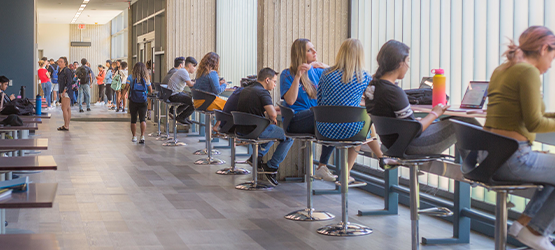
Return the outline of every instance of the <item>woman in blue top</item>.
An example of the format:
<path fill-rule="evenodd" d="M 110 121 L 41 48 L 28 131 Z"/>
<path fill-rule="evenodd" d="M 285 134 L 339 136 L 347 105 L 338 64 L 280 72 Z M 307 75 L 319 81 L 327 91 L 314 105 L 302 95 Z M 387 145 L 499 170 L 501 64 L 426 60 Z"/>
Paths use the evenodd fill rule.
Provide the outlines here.
<path fill-rule="evenodd" d="M 314 115 L 310 108 L 317 105 L 316 96 L 316 90 L 321 76 L 325 68 L 330 67 L 317 61 L 317 53 L 312 43 L 307 39 L 296 39 L 291 48 L 291 64 L 290 68 L 283 70 L 280 76 L 280 88 L 281 96 L 285 101 L 285 105 L 294 110 L 295 114 L 287 130 L 292 133 L 309 133 L 314 134 Z M 334 147 L 323 146 L 321 155 L 319 165 L 315 173 L 315 178 L 323 179 L 327 181 L 334 181 L 338 177 L 331 174 L 326 165 L 333 151 Z"/>
<path fill-rule="evenodd" d="M 197 74 L 197 78 L 193 87 L 194 89 L 214 93 L 216 96 L 223 92 L 226 88 L 225 80 L 220 81 L 218 73 L 219 67 L 219 55 L 213 52 L 210 52 L 205 55 L 201 61 L 198 66 Z M 207 109 L 208 111 L 217 110 L 223 110 L 225 105 L 226 101 L 218 97 L 212 103 Z M 204 102 L 204 100 L 194 100 L 194 104 L 195 108 L 200 107 Z"/>
<path fill-rule="evenodd" d="M 112 80 L 113 74 L 113 70 L 110 59 L 109 61 L 108 59 L 106 62 L 106 67 L 107 67 L 105 79 L 106 89 L 106 96 L 107 102 L 106 106 L 107 106 L 111 107 L 112 105 L 113 91 L 111 87 Z"/>
<path fill-rule="evenodd" d="M 145 90 L 152 94 L 152 88 L 150 80 L 147 69 L 144 63 L 138 62 L 134 65 L 132 73 L 127 79 L 126 83 L 129 87 L 129 112 L 131 116 L 131 122 L 132 142 L 137 142 L 136 129 L 137 115 L 139 118 L 141 133 L 139 144 L 144 144 L 145 140 L 144 133 L 146 129 L 146 122 L 145 118 L 147 110 L 147 97 Z M 134 100 L 134 98 L 142 99 L 140 100 Z"/>
<path fill-rule="evenodd" d="M 357 39 L 348 39 L 342 43 L 336 58 L 336 64 L 330 68 L 325 70 L 320 80 L 317 92 L 317 102 L 319 106 L 350 106 L 359 107 L 365 90 L 372 79 L 369 73 L 363 70 L 364 64 L 364 53 L 362 43 Z M 337 124 L 327 123 L 317 123 L 316 128 L 324 136 L 334 139 L 346 139 L 358 134 L 365 124 L 362 122 Z M 350 172 L 354 164 L 357 156 L 357 151 L 360 151 L 360 146 L 348 149 L 348 167 Z M 372 141 L 369 145 L 372 150 L 379 158 L 383 156 L 377 141 Z M 349 184 L 354 183 L 355 179 L 349 176 Z"/>

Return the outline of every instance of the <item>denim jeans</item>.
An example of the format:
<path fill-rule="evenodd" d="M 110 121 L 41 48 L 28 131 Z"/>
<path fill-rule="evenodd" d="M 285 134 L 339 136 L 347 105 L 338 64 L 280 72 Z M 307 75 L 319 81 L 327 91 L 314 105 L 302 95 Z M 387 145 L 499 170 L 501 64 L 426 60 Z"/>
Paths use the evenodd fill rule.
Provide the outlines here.
<path fill-rule="evenodd" d="M 544 153 L 531 150 L 531 146 L 526 142 L 520 142 L 519 149 L 504 163 L 500 169 L 496 171 L 494 178 L 497 180 L 533 182 L 539 182 L 554 186 L 546 186 L 540 191 L 536 191 L 534 195 L 526 207 L 524 214 L 532 218 L 528 225 L 533 229 L 545 236 L 552 234 L 555 229 L 555 196 L 554 188 L 555 184 L 555 154 Z M 481 151 L 478 156 L 478 161 L 484 160 L 486 154 Z"/>
<path fill-rule="evenodd" d="M 78 99 L 79 109 L 82 110 L 82 104 L 83 100 L 86 104 L 87 109 L 90 109 L 90 84 L 80 84 L 79 87 Z"/>
<path fill-rule="evenodd" d="M 259 139 L 277 139 L 280 141 L 271 159 L 267 162 L 268 168 L 278 169 L 279 165 L 286 157 L 288 152 L 294 141 L 292 139 L 285 136 L 283 129 L 275 125 L 271 124 L 260 134 Z M 258 157 L 264 156 L 270 149 L 274 142 L 271 142 L 259 145 Z"/>
<path fill-rule="evenodd" d="M 296 113 L 289 126 L 288 131 L 292 133 L 306 133 L 315 134 L 315 126 L 314 113 L 309 109 L 303 110 Z M 330 146 L 322 146 L 322 151 L 320 156 L 319 163 L 323 164 L 327 164 L 331 155 L 336 147 Z"/>
<path fill-rule="evenodd" d="M 47 107 L 51 107 L 52 99 L 51 101 L 52 83 L 50 81 L 49 82 L 43 83 L 42 82 L 42 87 L 44 94 L 45 100 L 46 98 Z"/>

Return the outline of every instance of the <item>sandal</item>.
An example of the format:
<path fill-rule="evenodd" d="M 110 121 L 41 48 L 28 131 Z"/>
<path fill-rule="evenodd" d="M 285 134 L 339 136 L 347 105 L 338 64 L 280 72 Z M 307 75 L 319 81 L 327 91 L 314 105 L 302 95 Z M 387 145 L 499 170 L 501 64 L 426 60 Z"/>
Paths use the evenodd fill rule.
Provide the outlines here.
<path fill-rule="evenodd" d="M 69 129 L 67 128 L 64 127 L 66 126 L 62 126 L 56 129 L 59 131 L 69 131 Z"/>

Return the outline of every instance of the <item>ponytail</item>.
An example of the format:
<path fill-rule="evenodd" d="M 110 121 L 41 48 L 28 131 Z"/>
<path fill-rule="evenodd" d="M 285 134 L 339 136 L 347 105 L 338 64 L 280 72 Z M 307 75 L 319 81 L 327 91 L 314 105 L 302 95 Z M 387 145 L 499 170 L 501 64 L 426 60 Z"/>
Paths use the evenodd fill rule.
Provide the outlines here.
<path fill-rule="evenodd" d="M 523 55 L 522 51 L 519 46 L 516 45 L 512 39 L 509 39 L 509 43 L 508 48 L 503 54 L 502 56 L 506 57 L 507 59 L 505 63 L 501 66 L 500 65 L 500 70 L 504 70 L 511 67 L 519 62 L 523 60 Z"/>
<path fill-rule="evenodd" d="M 555 49 L 555 36 L 551 30 L 546 27 L 542 26 L 531 26 L 522 33 L 519 38 L 519 46 L 516 45 L 513 40 L 509 39 L 509 43 L 508 48 L 503 54 L 507 59 L 504 64 L 499 67 L 500 70 L 504 70 L 522 61 L 526 57 L 537 57 L 540 53 L 544 45 L 549 45 L 548 50 L 551 51 Z"/>

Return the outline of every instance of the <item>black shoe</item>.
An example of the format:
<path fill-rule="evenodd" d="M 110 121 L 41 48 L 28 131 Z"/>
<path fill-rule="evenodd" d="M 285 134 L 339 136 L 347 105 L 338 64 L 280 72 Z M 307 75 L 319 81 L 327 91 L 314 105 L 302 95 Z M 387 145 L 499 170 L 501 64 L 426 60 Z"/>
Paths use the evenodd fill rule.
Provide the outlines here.
<path fill-rule="evenodd" d="M 80 114 L 81 113 L 85 111 L 82 109 L 79 110 Z"/>
<path fill-rule="evenodd" d="M 145 140 L 144 139 L 140 139 L 142 140 L 139 140 L 139 144 L 145 144 Z"/>
<path fill-rule="evenodd" d="M 258 165 L 257 163 L 258 168 L 262 168 L 260 167 L 264 164 L 263 163 L 262 157 L 258 157 Z M 253 166 L 252 161 L 252 155 L 250 158 L 246 160 L 246 164 L 247 163 L 252 166 Z"/>
<path fill-rule="evenodd" d="M 87 108 L 87 111 L 91 111 L 91 109 L 89 108 Z"/>
<path fill-rule="evenodd" d="M 274 168 L 270 168 L 267 164 L 268 163 L 259 163 L 258 168 L 257 168 L 259 172 L 261 172 L 273 174 L 277 173 L 278 170 Z"/>
<path fill-rule="evenodd" d="M 178 119 L 176 121 L 182 124 L 188 125 L 192 125 L 191 124 L 188 120 L 189 119 L 179 119 L 179 116 Z"/>
<path fill-rule="evenodd" d="M 115 112 L 120 112 L 120 111 L 119 107 L 118 110 L 117 108 Z"/>
<path fill-rule="evenodd" d="M 279 185 L 279 184 L 276 178 L 278 176 L 275 174 L 265 174 L 266 177 L 268 181 L 272 186 L 276 186 Z"/>
<path fill-rule="evenodd" d="M 125 108 L 122 108 L 122 112 L 126 112 Z"/>

